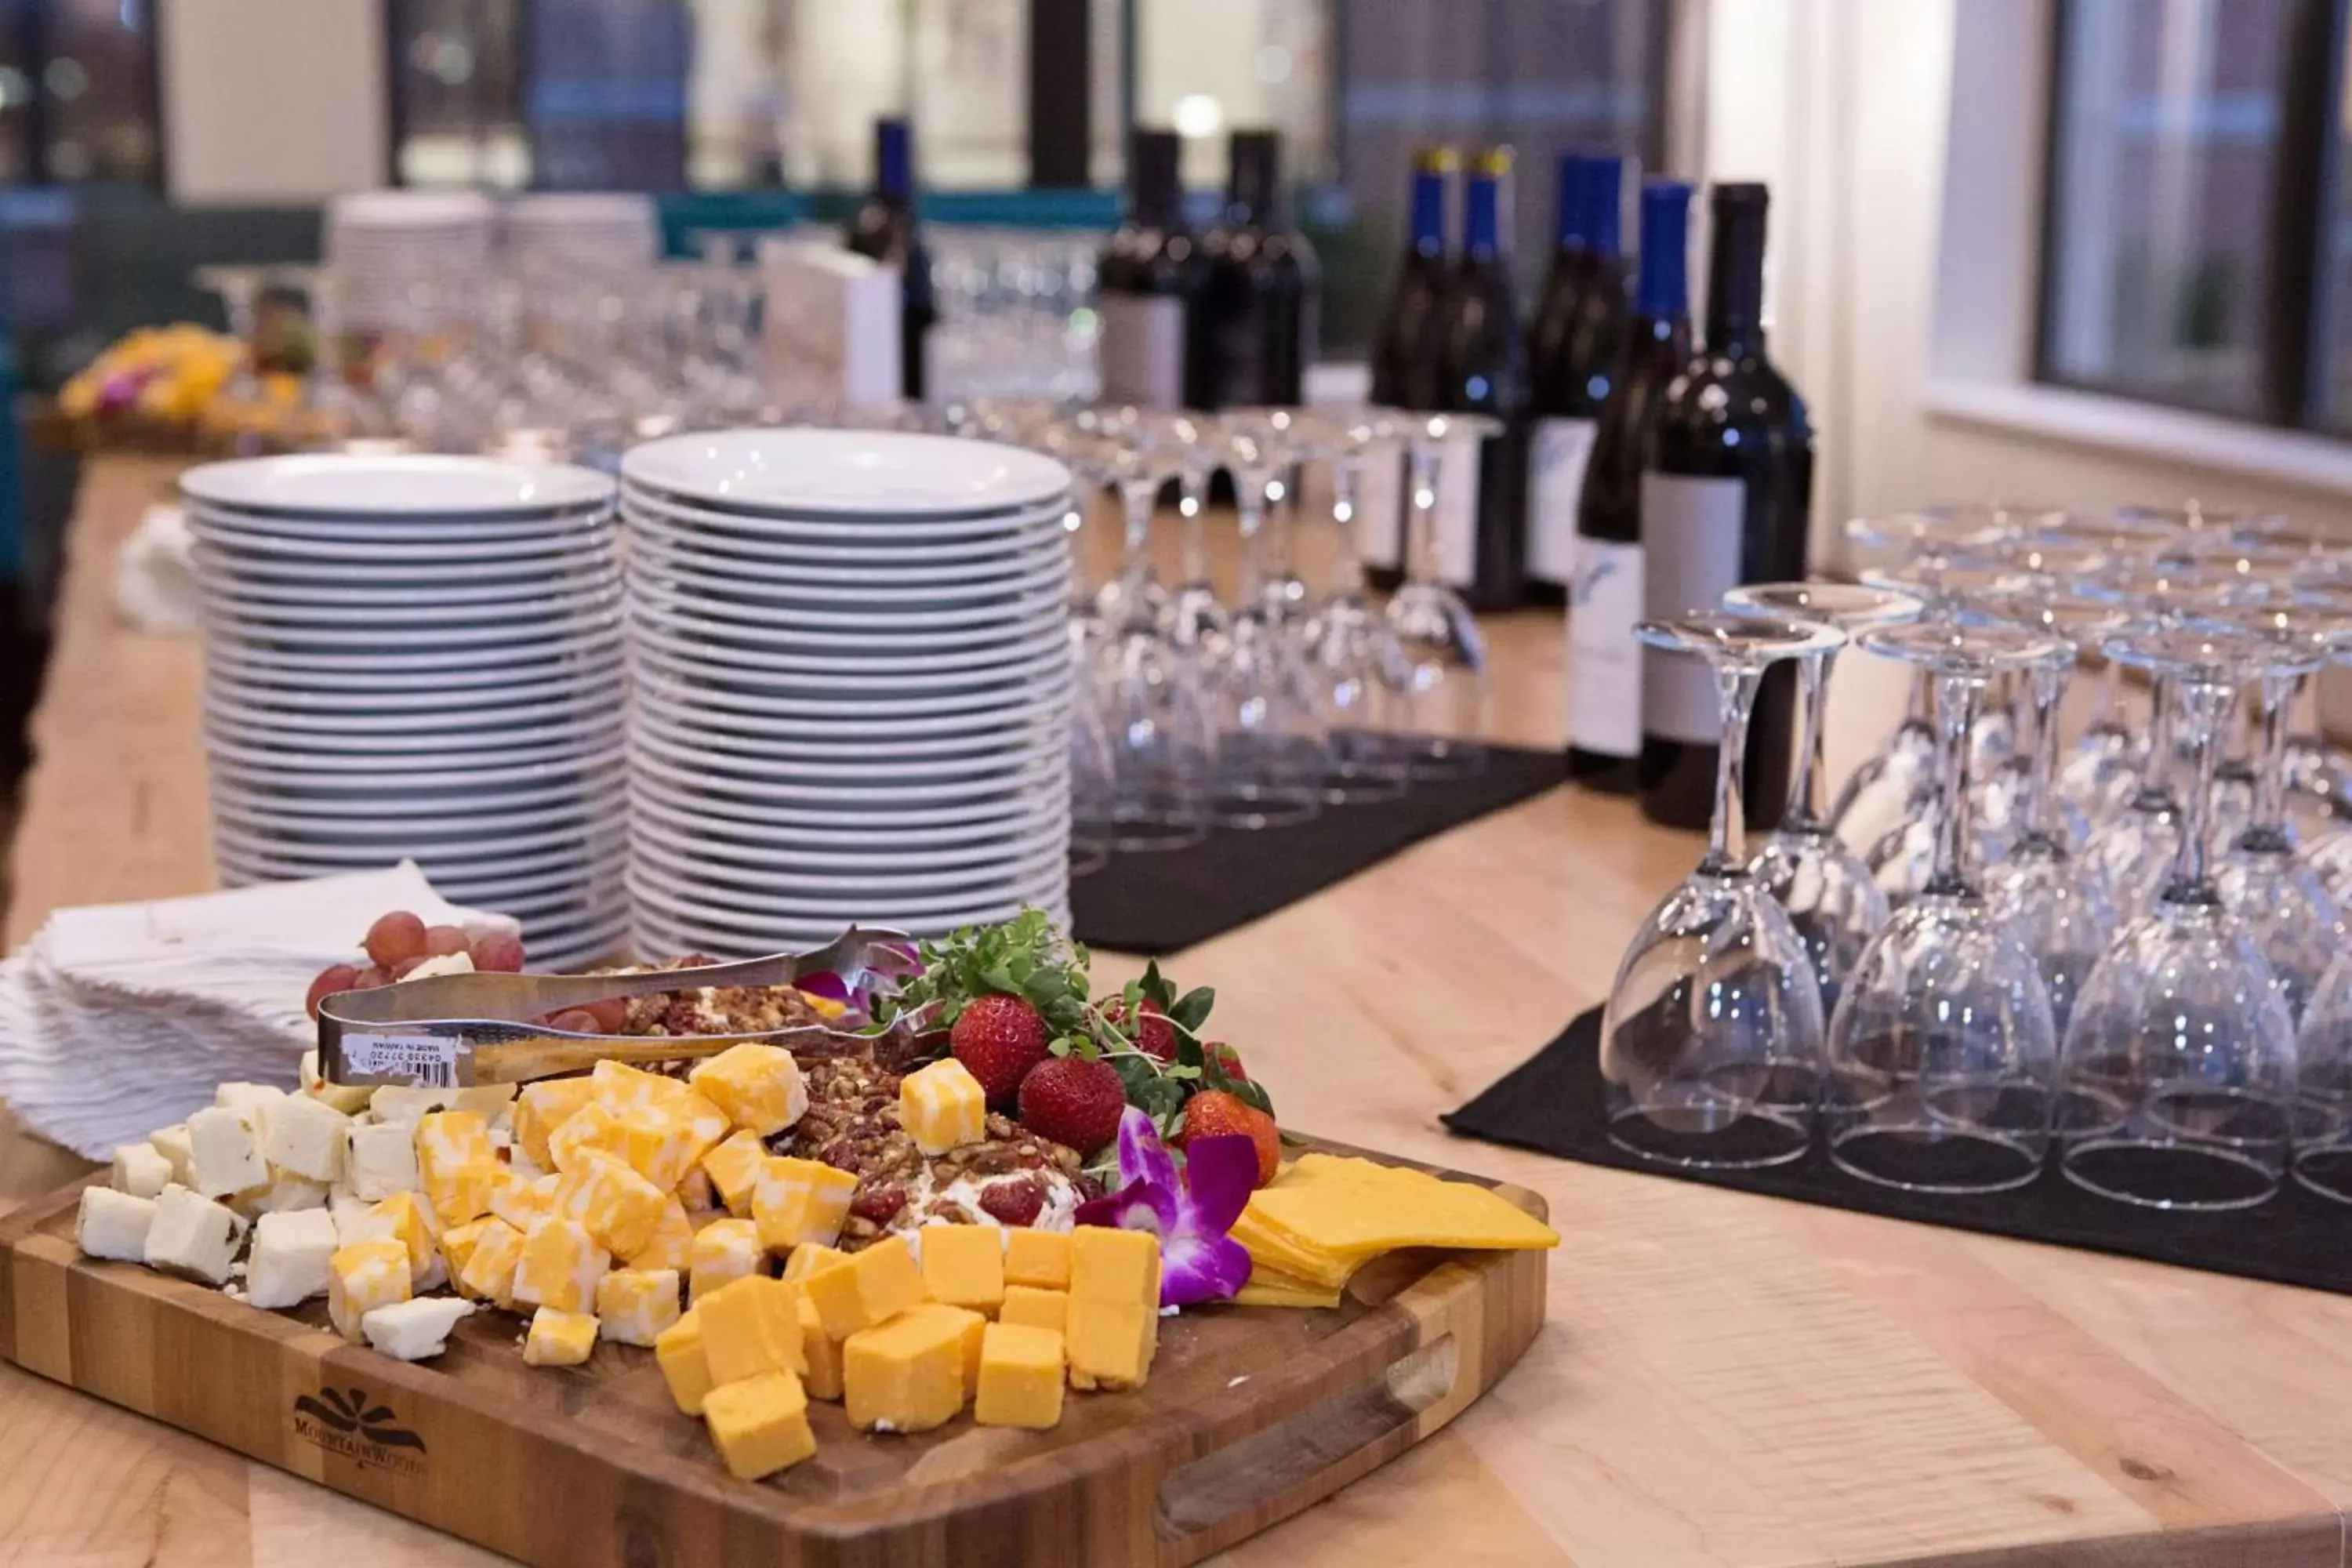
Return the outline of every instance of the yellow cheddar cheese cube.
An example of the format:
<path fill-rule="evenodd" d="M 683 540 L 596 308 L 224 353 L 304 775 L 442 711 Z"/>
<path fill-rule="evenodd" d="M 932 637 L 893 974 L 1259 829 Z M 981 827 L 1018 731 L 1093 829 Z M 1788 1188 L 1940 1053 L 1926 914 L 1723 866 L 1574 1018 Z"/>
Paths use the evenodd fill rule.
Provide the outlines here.
<path fill-rule="evenodd" d="M 409 1300 L 412 1297 L 410 1260 L 406 1247 L 396 1239 L 383 1238 L 357 1242 L 336 1250 L 330 1261 L 328 1300 L 331 1323 L 346 1341 L 357 1344 L 363 1339 L 361 1320 L 369 1310 Z"/>
<path fill-rule="evenodd" d="M 675 1191 L 713 1141 L 702 1139 L 701 1131 L 681 1103 L 636 1108 L 620 1118 L 614 1131 L 616 1154 L 664 1192 Z M 723 1133 L 725 1124 L 722 1117 L 717 1123 Z"/>
<path fill-rule="evenodd" d="M 537 1167 L 546 1170 L 557 1169 L 551 1154 L 550 1140 L 554 1131 L 593 1100 L 594 1086 L 585 1076 L 535 1082 L 523 1087 L 517 1098 L 512 1115 L 512 1133 L 516 1143 Z"/>
<path fill-rule="evenodd" d="M 427 1289 L 440 1262 L 437 1243 L 438 1226 L 434 1224 L 430 1207 L 415 1193 L 402 1191 L 370 1206 L 358 1234 L 371 1239 L 393 1239 L 401 1242 L 410 1256 L 413 1289 Z"/>
<path fill-rule="evenodd" d="M 808 1419 L 806 1396 L 799 1378 L 788 1373 L 778 1373 L 714 1388 L 704 1400 L 702 1413 L 710 1436 L 730 1474 L 742 1480 L 756 1480 L 805 1459 L 815 1452 L 816 1442 Z"/>
<path fill-rule="evenodd" d="M 964 1331 L 961 1323 L 942 1313 L 908 1312 L 879 1325 L 853 1332 L 842 1345 L 845 1398 L 848 1420 L 860 1429 L 908 1433 L 933 1429 L 953 1417 L 964 1405 Z M 835 1268 L 814 1277 L 822 1280 L 842 1271 Z"/>
<path fill-rule="evenodd" d="M 535 1223 L 527 1233 L 512 1286 L 513 1300 L 520 1305 L 551 1308 L 564 1313 L 585 1313 L 594 1310 L 598 1288 L 610 1268 L 610 1257 L 580 1222 L 551 1216 Z"/>
<path fill-rule="evenodd" d="M 417 1121 L 415 1145 L 420 1184 L 443 1228 L 470 1222 L 488 1212 L 493 1182 L 499 1167 L 484 1119 L 472 1112 L 450 1110 L 428 1113 Z"/>
<path fill-rule="evenodd" d="M 807 1108 L 808 1098 L 802 1074 L 789 1050 L 764 1043 L 748 1042 L 734 1046 L 698 1065 L 688 1075 L 688 1081 L 698 1093 L 722 1110 L 732 1125 L 763 1138 L 793 1125 Z"/>
<path fill-rule="evenodd" d="M 684 1276 L 691 1269 L 695 1231 L 685 1205 L 675 1195 L 667 1200 L 662 1215 L 646 1246 L 625 1259 L 630 1268 L 643 1270 L 668 1268 Z"/>
<path fill-rule="evenodd" d="M 615 1342 L 652 1347 L 660 1334 L 679 1320 L 681 1310 L 679 1301 L 680 1276 L 675 1268 L 629 1269 L 608 1271 L 596 1287 L 595 1311 L 604 1337 Z"/>
<path fill-rule="evenodd" d="M 690 1310 L 656 1337 L 655 1354 L 675 1403 L 683 1415 L 698 1415 L 712 1385 L 704 1352 L 698 1312 Z"/>
<path fill-rule="evenodd" d="M 462 1275 L 468 1260 L 485 1228 L 494 1220 L 485 1219 L 451 1228 L 441 1233 L 438 1243 L 447 1276 L 462 1294 L 466 1294 Z"/>
<path fill-rule="evenodd" d="M 1003 1229 L 989 1225 L 940 1225 L 925 1226 L 920 1233 L 920 1264 L 929 1296 L 937 1301 L 992 1316 L 1003 1302 L 1005 1288 Z"/>
<path fill-rule="evenodd" d="M 804 1368 L 802 1380 L 810 1398 L 838 1402 L 844 1395 L 841 1344 L 825 1334 L 822 1317 L 804 1291 L 798 1297 Z"/>
<path fill-rule="evenodd" d="M 924 1302 L 908 1309 L 905 1316 L 928 1316 L 951 1325 L 958 1335 L 965 1398 L 969 1400 L 976 1390 L 987 1320 L 976 1311 L 937 1302 Z"/>
<path fill-rule="evenodd" d="M 809 1243 L 830 1246 L 837 1239 L 858 1182 L 855 1175 L 821 1162 L 803 1158 L 772 1157 L 766 1161 L 753 1191 L 752 1212 L 764 1247 L 781 1252 Z"/>
<path fill-rule="evenodd" d="M 964 1064 L 950 1058 L 931 1063 L 900 1080 L 900 1121 L 917 1145 L 925 1154 L 937 1155 L 963 1145 L 981 1142 L 985 1135 L 985 1090 Z"/>
<path fill-rule="evenodd" d="M 558 1217 L 578 1220 L 610 1252 L 626 1258 L 641 1253 L 653 1238 L 670 1200 L 669 1195 L 620 1160 L 594 1151 L 586 1151 L 562 1173 L 555 1192 L 552 1213 Z"/>
<path fill-rule="evenodd" d="M 1069 1290 L 1074 1301 L 1084 1299 L 1147 1307 L 1155 1313 L 1160 1304 L 1160 1258 L 1158 1237 L 1147 1232 L 1085 1225 L 1071 1234 L 1071 1265 Z"/>
<path fill-rule="evenodd" d="M 516 1305 L 512 1289 L 525 1243 L 524 1234 L 493 1217 L 483 1222 L 483 1227 L 473 1247 L 459 1279 L 461 1292 L 512 1310 Z"/>
<path fill-rule="evenodd" d="M 1068 1302 L 1065 1345 L 1071 1384 L 1078 1389 L 1129 1388 L 1140 1385 L 1147 1378 L 1157 1343 L 1158 1310 L 1131 1302 L 1112 1301 L 1074 1295 Z"/>
<path fill-rule="evenodd" d="M 1054 1330 L 999 1322 L 986 1327 L 973 1407 L 974 1419 L 980 1425 L 1048 1430 L 1059 1424 L 1065 1386 L 1065 1359 L 1062 1335 Z"/>
<path fill-rule="evenodd" d="M 705 1356 L 714 1388 L 770 1372 L 787 1371 L 798 1374 L 803 1368 L 798 1287 L 770 1277 L 755 1275 L 723 1285 L 698 1301 Z"/>
<path fill-rule="evenodd" d="M 523 1360 L 529 1364 L 539 1366 L 578 1365 L 589 1360 L 600 1330 L 597 1318 L 592 1314 L 541 1306 L 532 1316 L 523 1347 Z"/>
<path fill-rule="evenodd" d="M 1070 1234 L 1017 1227 L 1007 1230 L 1003 1273 L 1008 1286 L 1016 1285 L 1066 1291 L 1070 1284 Z"/>
<path fill-rule="evenodd" d="M 706 1212 L 719 1208 L 719 1200 L 708 1173 L 698 1162 L 677 1186 L 676 1194 L 688 1210 L 694 1212 Z"/>
<path fill-rule="evenodd" d="M 770 1156 L 759 1135 L 741 1130 L 726 1138 L 704 1154 L 699 1164 L 730 1212 L 739 1217 L 751 1217 L 753 1192 Z"/>
<path fill-rule="evenodd" d="M 1066 1291 L 1008 1284 L 998 1315 L 999 1322 L 1050 1330 L 1059 1335 L 1066 1331 L 1068 1299 Z"/>
<path fill-rule="evenodd" d="M 550 1134 L 547 1164 L 559 1173 L 568 1173 L 593 1152 L 619 1158 L 620 1118 L 598 1100 L 593 1100 L 577 1110 Z"/>
<path fill-rule="evenodd" d="M 795 1247 L 790 1254 L 782 1273 L 782 1279 L 798 1282 L 818 1268 L 846 1258 L 849 1255 L 829 1246 L 811 1243 Z"/>
<path fill-rule="evenodd" d="M 708 1294 L 730 1283 L 759 1273 L 766 1258 L 754 1223 L 747 1218 L 715 1221 L 694 1235 L 688 1272 L 691 1300 L 699 1303 Z"/>
<path fill-rule="evenodd" d="M 536 1179 L 528 1179 L 504 1166 L 497 1168 L 490 1181 L 489 1213 L 518 1229 L 528 1231 L 534 1223 L 551 1215 L 553 1194 L 559 1178 L 551 1174 Z"/>
<path fill-rule="evenodd" d="M 904 1237 L 893 1235 L 840 1262 L 816 1268 L 798 1283 L 815 1302 L 829 1337 L 841 1341 L 894 1317 L 923 1300 L 924 1286 L 921 1271 Z"/>
<path fill-rule="evenodd" d="M 662 1103 L 686 1087 L 676 1079 L 610 1059 L 596 1062 L 591 1075 L 594 1101 L 617 1118 L 635 1110 Z"/>

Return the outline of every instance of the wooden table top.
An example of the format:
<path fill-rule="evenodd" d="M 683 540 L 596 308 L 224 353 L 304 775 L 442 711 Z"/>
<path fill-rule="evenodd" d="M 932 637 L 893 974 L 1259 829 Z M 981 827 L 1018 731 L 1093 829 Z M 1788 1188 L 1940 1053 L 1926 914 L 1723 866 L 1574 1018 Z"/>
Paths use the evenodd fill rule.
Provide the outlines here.
<path fill-rule="evenodd" d="M 1182 984 L 1215 985 L 1220 1022 L 1296 1124 L 1331 1137 L 1500 1176 L 1543 1193 L 1565 1242 L 1550 1260 L 1550 1321 L 1517 1371 L 1452 1427 L 1370 1479 L 1227 1555 L 1243 1565 L 1447 1561 L 1456 1568 L 1752 1568 L 1910 1563 L 2302 1567 L 2345 1563 L 2345 1510 L 2352 1502 L 2352 1300 L 1889 1221 L 1593 1168 L 1448 1137 L 1436 1121 L 1602 998 L 1630 930 L 1697 855 L 1696 840 L 1648 827 L 1629 805 L 1561 790 L 1452 834 L 1168 965 Z M 113 548 L 172 472 L 154 461 L 100 460 L 87 473 L 13 861 L 12 947 L 53 907 L 194 891 L 209 885 L 194 641 L 132 635 L 110 609 Z M 480 1552 L 12 1369 L 0 1369 L 0 1563 L 404 1564 L 489 1562 Z M 1552 615 L 1496 621 L 1500 734 L 1533 744 L 1559 741 L 1562 640 Z M 1859 748 L 1883 729 L 1899 691 L 1891 670 L 1853 658 L 1839 674 L 1837 737 Z M 0 1131 L 0 1192 L 22 1199 L 81 1168 L 58 1150 Z"/>

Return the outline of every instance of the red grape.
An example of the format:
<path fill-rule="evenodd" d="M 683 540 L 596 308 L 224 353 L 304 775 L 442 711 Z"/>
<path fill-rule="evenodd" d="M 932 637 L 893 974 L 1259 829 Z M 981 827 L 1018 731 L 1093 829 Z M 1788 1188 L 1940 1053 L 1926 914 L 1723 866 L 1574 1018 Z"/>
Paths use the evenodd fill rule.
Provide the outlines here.
<path fill-rule="evenodd" d="M 377 965 L 388 969 L 405 959 L 425 955 L 426 949 L 425 926 L 420 918 L 409 911 L 394 911 L 380 917 L 370 928 L 362 943 L 368 955 Z"/>
<path fill-rule="evenodd" d="M 580 1010 L 591 1016 L 595 1021 L 596 1032 L 606 1034 L 618 1034 L 625 1025 L 627 1013 L 627 1001 L 623 998 L 612 998 L 587 1005 Z"/>
<path fill-rule="evenodd" d="M 558 1014 L 551 1019 L 549 1026 L 554 1029 L 576 1033 L 592 1034 L 600 1032 L 597 1019 L 586 1011 L 573 1009 Z"/>
<path fill-rule="evenodd" d="M 524 946 L 518 937 L 498 932 L 476 940 L 471 943 L 470 955 L 476 971 L 518 973 L 522 970 L 524 962 Z"/>
<path fill-rule="evenodd" d="M 424 938 L 425 954 L 433 956 L 451 955 L 469 952 L 469 939 L 463 929 L 450 925 L 435 925 L 425 928 Z"/>
<path fill-rule="evenodd" d="M 330 995 L 359 987 L 360 972 L 355 966 L 348 964 L 331 965 L 320 973 L 310 984 L 305 999 L 306 1013 L 314 1019 L 318 1016 L 320 1002 Z"/>
<path fill-rule="evenodd" d="M 392 983 L 392 975 L 382 966 L 372 964 L 359 971 L 352 989 L 370 989 L 378 988 Z"/>

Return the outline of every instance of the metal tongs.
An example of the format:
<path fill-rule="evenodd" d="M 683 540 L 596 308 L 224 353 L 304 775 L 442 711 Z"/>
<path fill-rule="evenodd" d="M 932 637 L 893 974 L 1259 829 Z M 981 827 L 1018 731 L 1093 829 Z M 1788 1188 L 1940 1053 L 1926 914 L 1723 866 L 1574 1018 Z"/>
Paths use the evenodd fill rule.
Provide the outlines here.
<path fill-rule="evenodd" d="M 686 968 L 611 975 L 560 975 L 486 972 L 434 976 L 331 995 L 320 1002 L 318 1069 L 327 1083 L 355 1087 L 407 1086 L 451 1089 L 526 1081 L 586 1068 L 602 1059 L 634 1064 L 708 1057 L 746 1040 L 788 1044 L 799 1054 L 819 1057 L 854 1054 L 871 1043 L 863 1036 L 818 1025 L 723 1035 L 637 1037 L 574 1033 L 530 1022 L 601 1001 L 705 988 L 782 986 L 822 973 L 836 975 L 853 994 L 868 975 L 894 976 L 912 973 L 914 941 L 901 931 L 852 927 L 835 941 L 814 952 Z"/>

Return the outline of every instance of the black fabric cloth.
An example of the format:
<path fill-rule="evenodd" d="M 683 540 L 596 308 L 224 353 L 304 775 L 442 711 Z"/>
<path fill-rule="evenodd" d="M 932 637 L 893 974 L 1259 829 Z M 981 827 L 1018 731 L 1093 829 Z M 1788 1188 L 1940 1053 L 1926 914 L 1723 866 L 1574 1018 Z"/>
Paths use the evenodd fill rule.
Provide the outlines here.
<path fill-rule="evenodd" d="M 1308 823 L 1254 831 L 1214 829 L 1204 844 L 1178 852 L 1114 853 L 1107 866 L 1071 883 L 1074 936 L 1089 946 L 1145 956 L 1162 956 L 1203 942 L 1307 898 L 1422 841 L 1541 794 L 1565 780 L 1565 757 L 1561 752 L 1495 747 L 1482 773 L 1462 780 L 1418 782 L 1398 800 L 1330 806 Z"/>
<path fill-rule="evenodd" d="M 2352 1209 L 2305 1189 L 2290 1176 L 2274 1197 L 2252 1208 L 2227 1212 L 2153 1210 L 2110 1200 L 2079 1188 L 2058 1172 L 2055 1158 L 2033 1184 L 2011 1192 L 1976 1195 L 1916 1194 L 1863 1182 L 1832 1165 L 1818 1140 L 1804 1157 L 1785 1166 L 1744 1171 L 1696 1171 L 1649 1164 L 1607 1142 L 1603 1087 L 1599 1067 L 1600 1010 L 1580 1016 L 1544 1049 L 1443 1121 L 1456 1133 L 1588 1163 L 1880 1215 L 2116 1254 L 2225 1274 L 2352 1295 Z"/>

